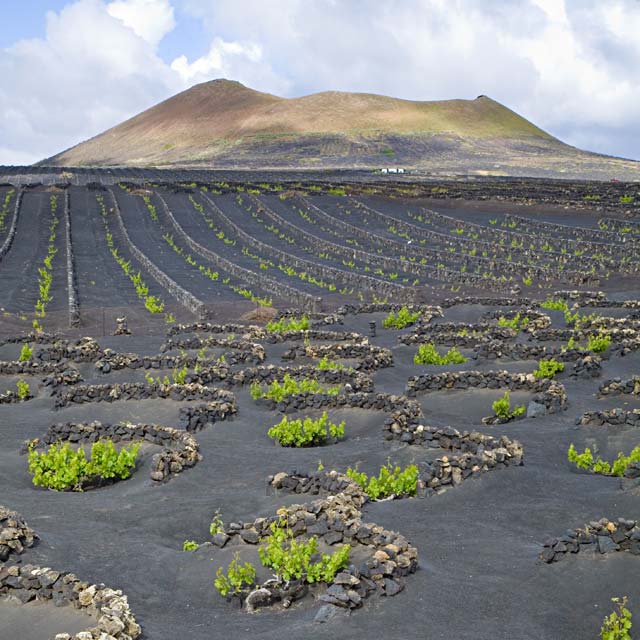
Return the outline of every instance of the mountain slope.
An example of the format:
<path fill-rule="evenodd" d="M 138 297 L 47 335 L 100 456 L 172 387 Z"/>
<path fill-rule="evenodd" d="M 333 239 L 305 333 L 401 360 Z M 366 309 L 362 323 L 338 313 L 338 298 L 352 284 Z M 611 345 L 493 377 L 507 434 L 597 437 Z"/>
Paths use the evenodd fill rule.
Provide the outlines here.
<path fill-rule="evenodd" d="M 426 102 L 410 101 L 372 94 L 327 92 L 289 99 L 255 91 L 233 81 L 217 80 L 198 85 L 163 102 L 111 129 L 40 164 L 75 166 L 93 165 L 254 167 L 360 167 L 403 166 L 462 173 L 514 173 L 516 167 L 541 170 L 561 171 L 566 160 L 605 162 L 602 157 L 576 150 L 562 143 L 506 107 L 484 96 L 471 100 L 453 100 Z"/>

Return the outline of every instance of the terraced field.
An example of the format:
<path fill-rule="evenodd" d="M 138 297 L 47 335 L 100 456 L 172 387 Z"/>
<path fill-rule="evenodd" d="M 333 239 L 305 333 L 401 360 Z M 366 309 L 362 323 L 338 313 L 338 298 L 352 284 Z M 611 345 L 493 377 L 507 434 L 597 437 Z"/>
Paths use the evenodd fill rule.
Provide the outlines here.
<path fill-rule="evenodd" d="M 0 187 L 0 549 L 0 637 L 112 640 L 190 638 L 362 637 L 543 639 L 596 638 L 613 596 L 628 596 L 631 612 L 639 612 L 640 500 L 640 381 L 640 226 L 627 202 L 596 209 L 437 198 L 334 180 L 233 181 L 196 173 L 108 172 L 46 177 L 4 170 L 8 183 Z M 96 452 L 113 441 L 118 465 L 69 480 L 70 458 L 43 472 L 47 452 Z"/>

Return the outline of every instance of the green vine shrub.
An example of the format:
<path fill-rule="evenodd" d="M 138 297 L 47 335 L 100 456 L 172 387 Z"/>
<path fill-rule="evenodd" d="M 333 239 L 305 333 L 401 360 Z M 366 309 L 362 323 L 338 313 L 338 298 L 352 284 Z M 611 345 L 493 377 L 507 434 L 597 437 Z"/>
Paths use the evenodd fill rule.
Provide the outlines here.
<path fill-rule="evenodd" d="M 385 498 L 391 496 L 415 496 L 417 489 L 417 485 L 419 473 L 417 465 L 412 464 L 408 465 L 403 470 L 399 465 L 393 466 L 388 462 L 386 465 L 382 466 L 377 477 L 375 476 L 368 477 L 365 472 L 359 472 L 357 468 L 348 468 L 346 475 L 360 485 L 367 494 L 374 500 Z"/>
<path fill-rule="evenodd" d="M 32 445 L 29 450 L 28 465 L 34 485 L 45 487 L 60 491 L 67 490 L 82 491 L 84 485 L 101 480 L 120 480 L 129 478 L 135 466 L 139 445 L 134 443 L 130 448 L 124 447 L 118 452 L 112 440 L 100 441 L 92 444 L 90 460 L 87 459 L 83 448 L 74 451 L 69 443 L 51 445 L 47 451 L 40 453 Z"/>
<path fill-rule="evenodd" d="M 467 362 L 467 358 L 464 356 L 454 347 L 448 350 L 444 355 L 440 355 L 437 351 L 433 343 L 419 345 L 418 351 L 414 357 L 414 363 L 424 365 L 439 365 L 462 364 Z"/>
<path fill-rule="evenodd" d="M 628 597 L 621 598 L 612 598 L 612 601 L 615 605 L 615 610 L 604 619 L 601 629 L 601 640 L 632 640 L 630 633 L 632 626 L 632 614 L 627 607 Z"/>
<path fill-rule="evenodd" d="M 23 344 L 20 354 L 19 358 L 19 362 L 25 362 L 29 361 L 32 357 L 33 355 L 33 351 L 28 344 Z"/>
<path fill-rule="evenodd" d="M 519 311 L 512 319 L 508 319 L 502 315 L 498 319 L 498 325 L 502 327 L 508 327 L 518 331 L 522 330 L 528 325 L 530 321 L 528 317 L 526 316 L 523 317 Z"/>
<path fill-rule="evenodd" d="M 608 335 L 599 334 L 599 335 L 592 336 L 588 339 L 587 346 L 587 350 L 591 350 L 595 353 L 602 353 L 606 351 L 611 344 L 611 337 Z"/>
<path fill-rule="evenodd" d="M 297 447 L 314 446 L 326 443 L 329 438 L 336 439 L 344 437 L 345 424 L 344 420 L 339 424 L 329 422 L 326 410 L 320 418 L 314 420 L 308 416 L 304 419 L 290 420 L 285 416 L 280 423 L 270 428 L 268 432 L 269 437 L 277 441 L 281 446 Z"/>
<path fill-rule="evenodd" d="M 383 327 L 390 329 L 402 329 L 415 323 L 421 315 L 419 311 L 414 312 L 410 312 L 406 306 L 400 309 L 396 314 L 392 310 L 383 321 Z"/>
<path fill-rule="evenodd" d="M 587 447 L 582 453 L 578 453 L 572 442 L 569 448 L 567 454 L 568 461 L 574 464 L 579 468 L 601 474 L 622 477 L 627 467 L 631 464 L 636 462 L 640 462 L 640 445 L 635 447 L 627 457 L 621 452 L 612 464 L 598 456 L 595 460 L 592 451 Z"/>
<path fill-rule="evenodd" d="M 31 397 L 31 393 L 29 384 L 23 380 L 18 380 L 16 384 L 17 388 L 17 394 L 20 401 L 25 401 Z"/>
<path fill-rule="evenodd" d="M 251 397 L 255 400 L 262 398 L 272 399 L 277 402 L 288 396 L 304 393 L 326 393 L 330 395 L 337 395 L 340 390 L 340 386 L 325 388 L 316 379 L 306 379 L 296 380 L 286 373 L 281 384 L 277 379 L 271 383 L 264 389 L 257 381 L 252 384 L 250 389 Z"/>
<path fill-rule="evenodd" d="M 236 552 L 225 573 L 221 566 L 218 568 L 214 585 L 215 587 L 222 596 L 235 595 L 239 595 L 244 591 L 252 586 L 255 582 L 256 573 L 255 569 L 251 563 L 247 562 L 241 565 L 240 562 L 239 554 Z"/>
<path fill-rule="evenodd" d="M 306 541 L 296 540 L 291 529 L 281 522 L 273 522 L 270 527 L 271 534 L 266 538 L 266 543 L 259 548 L 260 559 L 263 566 L 273 569 L 279 582 L 287 582 L 293 579 L 301 579 L 309 583 L 326 582 L 331 582 L 339 570 L 348 565 L 349 561 L 350 549 L 349 545 L 343 545 L 332 554 L 321 554 L 320 559 L 314 560 L 318 553 L 318 544 L 316 536 L 312 536 Z"/>
<path fill-rule="evenodd" d="M 539 361 L 538 369 L 534 370 L 533 374 L 535 377 L 540 379 L 545 378 L 552 379 L 556 374 L 556 373 L 564 371 L 565 365 L 553 358 Z"/>
<path fill-rule="evenodd" d="M 299 319 L 295 318 L 281 318 L 280 320 L 267 323 L 266 329 L 271 332 L 276 332 L 280 333 L 290 331 L 308 330 L 310 327 L 310 322 L 308 317 L 305 315 Z"/>
<path fill-rule="evenodd" d="M 502 397 L 492 403 L 492 408 L 496 416 L 502 420 L 506 421 L 511 420 L 517 417 L 524 415 L 525 411 L 525 406 L 521 405 L 511 409 L 510 393 L 507 389 Z"/>

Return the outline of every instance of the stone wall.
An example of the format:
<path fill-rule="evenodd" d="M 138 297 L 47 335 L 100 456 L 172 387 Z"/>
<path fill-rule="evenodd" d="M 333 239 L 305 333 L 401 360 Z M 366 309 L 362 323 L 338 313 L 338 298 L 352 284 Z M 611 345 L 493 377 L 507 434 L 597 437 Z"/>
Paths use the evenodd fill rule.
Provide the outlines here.
<path fill-rule="evenodd" d="M 233 275 L 243 282 L 275 296 L 293 301 L 302 308 L 312 311 L 319 310 L 323 299 L 311 295 L 285 284 L 242 267 L 224 258 L 194 241 L 184 230 L 174 217 L 162 196 L 156 194 L 163 207 L 164 211 L 181 240 L 187 244 L 194 252 L 203 257 L 221 269 Z M 249 234 L 242 232 L 243 239 Z M 203 196 L 210 202 L 209 198 Z"/>
<path fill-rule="evenodd" d="M 221 389 L 206 387 L 199 384 L 188 384 L 182 385 L 174 384 L 123 383 L 119 384 L 89 385 L 79 385 L 72 389 L 66 389 L 61 391 L 56 395 L 55 404 L 56 409 L 71 405 L 95 402 L 111 402 L 131 400 L 160 399 L 170 399 L 176 401 L 217 401 L 235 402 L 235 397 L 231 392 Z"/>
<path fill-rule="evenodd" d="M 359 291 L 367 290 L 379 298 L 392 298 L 398 301 L 408 302 L 415 301 L 417 289 L 399 284 L 388 282 L 366 275 L 353 273 L 294 257 L 248 236 L 243 238 L 262 253 L 283 261 L 297 269 L 308 270 L 316 277 L 354 288 Z M 258 212 L 266 216 L 280 228 L 286 229 L 288 233 L 306 245 L 311 245 L 315 251 L 328 253 L 352 260 L 358 260 L 371 266 L 375 265 L 391 271 L 404 271 L 399 266 L 399 261 L 387 257 L 369 253 L 353 248 L 341 246 L 300 229 L 277 214 L 263 202 L 253 196 L 248 196 L 257 208 Z M 235 227 L 231 220 L 225 216 L 210 198 L 204 196 L 211 206 L 215 208 L 217 214 L 229 224 Z"/>
<path fill-rule="evenodd" d="M 563 535 L 559 537 L 551 537 L 544 542 L 542 551 L 539 558 L 542 562 L 550 563 L 559 561 L 569 553 L 587 552 L 605 554 L 617 551 L 628 551 L 634 555 L 640 555 L 640 529 L 636 521 L 619 518 L 614 522 L 604 518 L 598 521 L 591 521 L 582 529 L 569 530 Z"/>
<path fill-rule="evenodd" d="M 73 574 L 30 565 L 14 566 L 0 567 L 0 596 L 13 597 L 24 603 L 36 600 L 41 601 L 50 601 L 56 606 L 70 605 L 86 612 L 96 619 L 96 626 L 73 635 L 62 633 L 55 635 L 55 640 L 134 640 L 140 637 L 142 632 L 129 607 L 127 598 L 121 591 L 82 581 Z"/>
<path fill-rule="evenodd" d="M 33 530 L 28 525 L 20 514 L 5 507 L 0 504 L 0 563 L 6 562 L 11 554 L 21 555 L 26 548 L 33 546 L 38 537 Z"/>
<path fill-rule="evenodd" d="M 80 313 L 76 283 L 71 229 L 70 210 L 70 198 L 69 191 L 67 188 L 65 191 L 64 213 L 63 213 L 65 228 L 66 258 L 67 281 L 69 320 L 69 327 L 76 327 L 80 325 Z"/>
<path fill-rule="evenodd" d="M 149 259 L 131 240 L 124 224 L 121 214 L 119 205 L 113 191 L 109 188 L 107 190 L 110 196 L 118 225 L 127 246 L 128 250 L 156 281 L 163 287 L 181 304 L 188 310 L 203 319 L 207 316 L 206 308 L 203 302 L 179 285 Z"/>
<path fill-rule="evenodd" d="M 225 420 L 235 415 L 238 410 L 235 398 L 232 402 L 228 401 L 215 401 L 193 406 L 181 407 L 179 411 L 179 427 L 189 432 L 196 432 L 202 430 L 211 426 L 218 421 Z"/>
<path fill-rule="evenodd" d="M 394 596 L 405 588 L 403 578 L 414 572 L 418 564 L 418 551 L 402 535 L 373 523 L 363 523 L 361 509 L 364 499 L 360 492 L 351 493 L 349 486 L 343 492 L 302 505 L 292 505 L 278 509 L 278 515 L 243 523 L 230 523 L 225 529 L 222 545 L 231 540 L 238 544 L 256 545 L 269 534 L 271 522 L 285 522 L 295 537 L 314 535 L 327 545 L 346 544 L 366 550 L 366 558 L 357 564 L 353 563 L 336 575 L 333 581 L 318 598 L 323 605 L 314 619 L 320 623 L 331 617 L 333 608 L 354 609 L 361 607 L 366 598 L 374 594 Z M 267 582 L 247 596 L 247 610 L 253 610 L 258 604 L 265 606 L 290 596 Z"/>
<path fill-rule="evenodd" d="M 505 388 L 511 391 L 522 390 L 534 393 L 532 403 L 544 407 L 544 413 L 555 413 L 567 408 L 567 395 L 563 385 L 552 380 L 536 378 L 533 374 L 517 373 L 510 373 L 506 371 L 463 371 L 461 372 L 446 372 L 438 374 L 423 374 L 409 378 L 406 388 L 406 395 L 411 398 L 420 394 L 444 390 L 481 389 L 498 389 Z"/>
<path fill-rule="evenodd" d="M 198 443 L 194 437 L 184 430 L 152 424 L 140 424 L 124 423 L 112 424 L 95 421 L 90 423 L 59 423 L 51 426 L 42 438 L 36 441 L 37 448 L 62 442 L 81 443 L 93 443 L 103 439 L 111 439 L 116 443 L 124 441 L 142 441 L 163 447 L 163 451 L 152 455 L 150 478 L 155 481 L 162 481 L 186 468 L 192 467 L 201 459 Z"/>
<path fill-rule="evenodd" d="M 599 393 L 601 396 L 610 395 L 631 394 L 629 395 L 640 395 L 640 375 L 636 375 L 631 378 L 623 381 L 621 378 L 615 378 L 607 380 L 600 385 L 599 389 Z"/>
<path fill-rule="evenodd" d="M 0 247 L 0 263 L 9 251 L 15 237 L 19 213 L 22 200 L 24 193 L 24 189 L 19 189 L 16 198 L 14 206 L 14 213 L 10 227 L 6 237 L 3 243 Z"/>
<path fill-rule="evenodd" d="M 595 410 L 586 412 L 576 420 L 576 425 L 615 426 L 621 425 L 623 426 L 640 427 L 640 409 L 626 410 L 618 408 L 607 410 Z"/>
<path fill-rule="evenodd" d="M 212 336 L 211 337 L 201 338 L 197 337 L 181 339 L 169 339 L 160 348 L 161 353 L 165 353 L 170 350 L 177 349 L 183 350 L 187 349 L 198 350 L 204 348 L 211 348 L 222 347 L 235 350 L 247 352 L 251 356 L 247 356 L 247 360 L 251 360 L 257 363 L 263 362 L 266 356 L 264 348 L 261 344 L 244 340 L 224 338 L 216 338 Z"/>
<path fill-rule="evenodd" d="M 359 360 L 353 366 L 354 370 L 369 371 L 393 366 L 393 354 L 389 349 L 372 345 L 344 343 L 342 344 L 316 345 L 304 345 L 292 347 L 282 354 L 283 360 L 293 360 L 303 357 L 318 359 L 326 357 L 333 359 L 355 359 Z"/>

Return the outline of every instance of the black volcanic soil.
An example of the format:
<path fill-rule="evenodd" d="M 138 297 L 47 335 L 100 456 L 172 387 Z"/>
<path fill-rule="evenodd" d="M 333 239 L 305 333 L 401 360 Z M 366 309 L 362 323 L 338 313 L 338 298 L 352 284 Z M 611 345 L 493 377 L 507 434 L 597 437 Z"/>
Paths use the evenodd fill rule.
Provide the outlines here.
<path fill-rule="evenodd" d="M 19 510 L 43 540 L 24 556 L 25 561 L 73 571 L 83 578 L 123 589 L 148 638 L 163 640 L 173 638 L 280 638 L 284 633 L 303 638 L 368 637 L 382 632 L 404 638 L 490 638 L 547 639 L 595 637 L 612 595 L 629 594 L 634 611 L 640 595 L 635 556 L 593 557 L 584 553 L 549 566 L 535 563 L 545 538 L 601 517 L 640 518 L 639 496 L 619 491 L 619 480 L 578 473 L 565 462 L 569 442 L 581 447 L 596 440 L 605 458 L 637 444 L 637 433 L 574 427 L 574 417 L 586 409 L 617 404 L 593 397 L 599 381 L 575 382 L 562 375 L 571 403 L 566 414 L 486 428 L 479 423 L 498 394 L 490 391 L 437 393 L 420 398 L 428 424 L 445 424 L 518 438 L 525 446 L 525 466 L 489 473 L 433 498 L 368 504 L 364 518 L 401 532 L 420 550 L 420 571 L 407 579 L 405 591 L 396 598 L 373 599 L 348 618 L 321 626 L 312 622 L 317 607 L 309 601 L 286 612 L 262 611 L 253 617 L 235 609 L 216 594 L 212 584 L 216 567 L 229 561 L 229 552 L 203 549 L 193 554 L 180 551 L 184 539 L 206 540 L 210 515 L 218 508 L 226 521 L 251 520 L 295 501 L 293 496 L 275 496 L 266 491 L 265 476 L 291 468 L 314 469 L 320 458 L 327 468 L 343 469 L 357 462 L 370 473 L 389 457 L 403 463 L 440 454 L 382 441 L 382 415 L 359 410 L 332 412 L 331 417 L 347 420 L 347 439 L 337 445 L 303 450 L 276 448 L 265 435 L 275 416 L 255 406 L 245 389 L 237 393 L 241 411 L 235 419 L 196 434 L 205 460 L 161 486 L 151 486 L 146 461 L 129 481 L 81 494 L 59 493 L 32 488 L 26 469 L 26 459 L 17 453 L 23 440 L 40 435 L 53 420 L 141 420 L 175 424 L 180 403 L 155 401 L 90 404 L 52 412 L 52 400 L 41 397 L 26 404 L 0 407 L 3 441 L 0 451 L 0 483 L 3 503 Z M 411 363 L 413 348 L 395 346 L 396 331 L 380 332 L 374 343 L 394 347 L 395 366 L 374 375 L 377 389 L 399 393 L 406 378 L 421 369 Z M 104 340 L 116 350 L 154 353 L 162 339 L 134 337 Z M 640 354 L 606 361 L 603 377 L 627 376 L 638 370 Z M 345 330 L 366 331 L 368 316 L 347 321 Z M 21 624 L 13 612 L 3 630 L 20 634 Z M 478 307 L 455 309 L 469 321 L 478 316 Z M 491 367 L 523 371 L 523 363 L 497 363 Z M 64 629 L 52 628 L 62 619 L 52 618 L 47 634 Z M 82 373 L 91 382 L 91 365 L 82 365 Z M 29 627 L 31 613 L 21 619 Z M 640 402 L 625 398 L 631 408 Z"/>
<path fill-rule="evenodd" d="M 267 489 L 266 476 L 285 470 L 314 470 L 321 459 L 325 467 L 343 470 L 357 463 L 370 474 L 388 459 L 404 463 L 442 455 L 442 451 L 383 441 L 383 414 L 356 410 L 332 411 L 330 417 L 347 422 L 346 440 L 335 445 L 299 450 L 275 447 L 265 433 L 280 417 L 255 405 L 246 388 L 235 391 L 240 408 L 237 416 L 196 434 L 204 460 L 164 484 L 155 486 L 149 478 L 149 459 L 146 455 L 130 480 L 83 493 L 60 493 L 33 488 L 20 447 L 25 440 L 42 435 L 50 424 L 61 421 L 126 420 L 176 425 L 181 404 L 170 400 L 89 404 L 53 411 L 53 401 L 41 389 L 36 399 L 20 405 L 0 405 L 0 503 L 21 513 L 42 539 L 20 561 L 75 572 L 81 579 L 123 589 L 147 640 L 233 638 L 278 640 L 284 637 L 311 639 L 388 637 L 412 640 L 566 640 L 596 638 L 613 596 L 628 595 L 634 616 L 640 618 L 640 558 L 628 554 L 592 555 L 584 552 L 547 566 L 535 562 L 545 539 L 603 517 L 640 519 L 640 495 L 620 490 L 620 480 L 578 472 L 567 463 L 566 452 L 571 441 L 579 449 L 596 444 L 601 455 L 608 459 L 639 444 L 639 434 L 632 429 L 574 426 L 575 418 L 586 410 L 611 407 L 640 408 L 639 397 L 595 398 L 601 380 L 616 377 L 627 378 L 640 371 L 640 351 L 604 361 L 602 378 L 576 381 L 568 377 L 569 367 L 558 379 L 566 386 L 570 407 L 562 414 L 489 427 L 480 423 L 500 393 L 492 391 L 441 392 L 420 396 L 426 424 L 475 430 L 520 439 L 525 449 L 525 466 L 486 473 L 433 498 L 396 500 L 366 505 L 363 519 L 402 533 L 419 551 L 420 569 L 406 579 L 405 591 L 393 598 L 369 598 L 362 609 L 323 625 L 312 622 L 319 604 L 308 599 L 286 611 L 263 610 L 251 616 L 227 603 L 212 587 L 217 567 L 228 564 L 233 549 L 182 552 L 184 539 L 207 540 L 210 517 L 219 508 L 226 523 L 271 515 L 281 505 L 306 501 L 301 496 L 275 495 Z M 71 189 L 72 217 L 80 300 L 88 324 L 78 331 L 68 331 L 65 313 L 51 314 L 47 326 L 77 337 L 89 333 L 117 352 L 158 353 L 166 327 L 162 318 L 150 318 L 106 250 L 101 226 L 82 218 L 81 209 L 94 206 L 81 190 Z M 30 257 L 42 254 L 38 193 L 32 193 L 25 204 L 23 222 L 39 232 L 17 232 L 30 241 L 17 244 L 0 264 L 0 300 L 13 311 L 31 311 L 32 299 L 22 282 L 36 282 Z M 0 638 L 37 639 L 84 628 L 84 618 L 71 609 L 55 610 L 0 602 Z M 397 344 L 398 332 L 380 330 L 371 343 L 392 348 L 395 365 L 373 374 L 377 392 L 401 393 L 408 377 L 426 369 L 411 362 L 416 348 Z M 162 233 L 152 225 L 136 225 L 130 215 L 126 222 L 138 241 L 165 269 L 204 296 L 207 283 L 184 273 L 168 251 L 161 253 Z M 456 202 L 433 208 L 468 218 L 511 209 L 509 204 Z M 256 305 L 227 299 L 215 305 L 215 322 L 237 319 Z M 614 277 L 603 288 L 614 298 L 640 298 L 640 282 Z M 143 374 L 124 371 L 105 376 L 96 374 L 91 363 L 78 366 L 87 383 L 140 380 Z M 486 307 L 464 305 L 446 311 L 445 320 L 476 322 Z M 457 368 L 532 371 L 534 362 L 498 362 L 480 365 L 471 361 Z M 384 314 L 349 317 L 339 329 L 367 334 L 369 320 L 380 322 Z M 110 337 L 116 315 L 125 311 L 135 335 L 129 337 Z M 13 317 L 0 319 L 0 333 L 13 335 L 30 327 Z M 544 209 L 552 220 L 576 224 L 581 214 Z M 280 355 L 288 345 L 267 346 L 268 363 L 282 364 Z M 20 345 L 0 346 L 1 359 L 16 359 Z M 186 198 L 175 196 L 176 216 L 187 220 Z M 0 392 L 14 384 L 16 377 L 0 376 Z M 194 320 L 174 304 L 178 320 Z M 408 202 L 397 200 L 388 205 L 402 212 Z M 602 314 L 620 317 L 621 310 L 604 308 Z M 513 401 L 526 402 L 528 394 L 513 393 Z"/>

